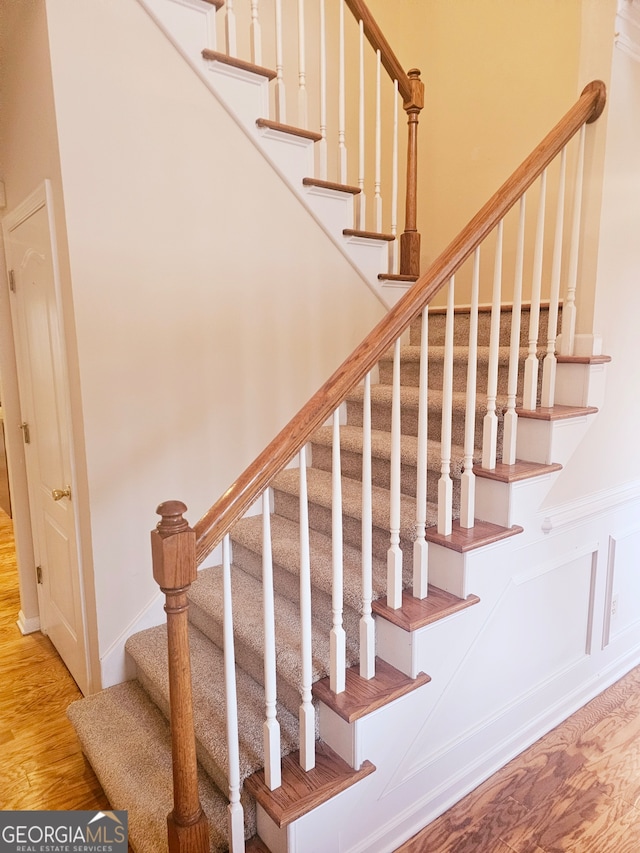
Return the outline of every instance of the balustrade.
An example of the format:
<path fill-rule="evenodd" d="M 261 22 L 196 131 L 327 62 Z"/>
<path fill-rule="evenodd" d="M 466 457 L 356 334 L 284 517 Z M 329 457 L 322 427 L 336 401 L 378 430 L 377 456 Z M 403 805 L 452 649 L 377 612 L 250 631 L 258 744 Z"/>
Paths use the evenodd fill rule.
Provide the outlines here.
<path fill-rule="evenodd" d="M 162 519 L 152 536 L 154 576 L 167 596 L 167 611 L 175 804 L 169 820 L 170 851 L 205 853 L 206 825 L 198 799 L 188 656 L 187 591 L 196 576 L 197 567 L 219 543 L 223 543 L 225 670 L 228 720 L 229 774 L 229 814 L 232 851 L 245 849 L 239 773 L 229 534 L 234 524 L 261 498 L 262 502 L 263 545 L 265 722 L 264 727 L 265 780 L 272 791 L 280 785 L 280 736 L 276 710 L 276 641 L 269 489 L 277 475 L 298 458 L 299 492 L 299 575 L 301 700 L 299 715 L 300 765 L 305 772 L 315 767 L 315 713 L 312 701 L 313 667 L 309 503 L 307 445 L 315 432 L 330 419 L 332 426 L 332 621 L 330 636 L 330 689 L 344 692 L 346 661 L 343 598 L 344 561 L 340 407 L 359 384 L 364 383 L 362 422 L 362 614 L 359 627 L 361 677 L 372 678 L 375 673 L 375 625 L 372 615 L 372 531 L 381 518 L 372 508 L 372 369 L 393 349 L 389 495 L 389 548 L 387 554 L 387 605 L 395 610 L 403 606 L 401 531 L 415 523 L 413 595 L 422 599 L 428 592 L 428 418 L 432 376 L 429 364 L 429 306 L 436 294 L 448 285 L 442 389 L 441 449 L 437 515 L 438 534 L 448 536 L 453 526 L 452 439 L 456 327 L 455 288 L 457 278 L 469 268 L 471 281 L 464 417 L 464 455 L 460 491 L 460 527 L 470 529 L 474 526 L 477 397 L 479 296 L 482 281 L 481 248 L 488 235 L 496 235 L 493 280 L 482 466 L 496 467 L 499 401 L 498 376 L 507 213 L 519 204 L 515 250 L 512 322 L 510 333 L 503 458 L 506 465 L 515 463 L 521 313 L 524 280 L 530 281 L 531 299 L 522 395 L 524 408 L 534 409 L 538 403 L 538 342 L 543 291 L 543 266 L 548 167 L 559 153 L 560 163 L 546 346 L 548 358 L 555 361 L 563 250 L 564 188 L 568 142 L 580 131 L 566 292 L 571 314 L 575 312 L 584 140 L 583 125 L 598 117 L 604 105 L 604 85 L 596 82 L 586 87 L 577 103 L 341 366 L 192 529 L 183 518 L 184 505 L 173 500 L 158 507 Z M 416 464 L 416 502 L 414 518 L 405 518 L 403 487 L 401 340 L 418 317 L 421 325 Z M 538 213 L 530 279 L 527 272 L 525 194 L 538 181 Z M 550 373 L 543 388 L 543 404 L 553 405 L 553 377 Z M 389 71 L 389 60 L 379 43 L 378 63 Z M 371 41 L 371 21 L 362 17 L 362 30 Z M 564 348 L 575 334 L 575 319 L 563 339 Z M 258 30 L 258 6 L 253 3 L 254 33 Z M 409 75 L 411 93 L 417 80 Z M 361 2 L 348 4 L 362 12 Z M 397 86 L 407 105 L 407 93 Z"/>

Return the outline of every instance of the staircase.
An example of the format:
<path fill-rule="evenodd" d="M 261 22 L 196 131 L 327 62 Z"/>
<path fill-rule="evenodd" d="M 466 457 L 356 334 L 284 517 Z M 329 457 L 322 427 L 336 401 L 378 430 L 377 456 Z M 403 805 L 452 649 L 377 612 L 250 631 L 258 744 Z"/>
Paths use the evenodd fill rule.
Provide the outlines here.
<path fill-rule="evenodd" d="M 403 254 L 389 251 L 397 227 L 369 229 L 352 201 L 365 187 L 330 180 L 310 152 L 325 136 L 266 118 L 269 69 L 218 51 L 214 22 L 223 2 L 144 0 L 145 5 L 219 97 L 223 97 L 266 155 L 334 239 L 391 308 L 377 328 L 192 530 L 175 500 L 158 507 L 162 520 L 153 534 L 154 575 L 167 595 L 168 623 L 133 635 L 126 645 L 138 677 L 71 705 L 68 714 L 113 807 L 129 811 L 130 842 L 137 853 L 245 849 L 295 852 L 389 850 L 523 748 L 562 713 L 548 698 L 564 672 L 554 656 L 563 621 L 539 589 L 527 600 L 530 579 L 546 578 L 538 508 L 597 410 L 599 378 L 606 356 L 576 354 L 574 261 L 579 235 L 570 240 L 566 297 L 560 298 L 564 210 L 558 207 L 550 280 L 543 282 L 544 190 L 527 304 L 523 304 L 524 226 L 517 230 L 514 296 L 503 297 L 502 264 L 503 222 L 519 210 L 523 224 L 525 195 L 572 138 L 603 109 L 602 84 L 591 84 L 561 122 L 415 284 L 416 233 L 408 211 Z M 526 653 L 534 612 L 557 616 L 549 641 L 542 637 L 518 672 L 499 659 L 505 642 Z M 495 234 L 492 303 L 479 306 L 481 244 Z M 454 278 L 469 275 L 471 304 L 456 307 Z M 582 146 L 576 158 L 574 221 L 580 219 Z M 594 594 L 579 568 L 572 593 L 579 602 Z M 577 626 L 569 625 L 564 643 L 572 656 L 584 641 Z M 221 542 L 223 564 L 195 570 Z M 428 307 L 440 288 L 448 291 L 447 309 Z M 248 88 L 259 94 L 252 105 L 237 91 Z M 375 245 L 374 258 L 360 256 L 363 245 Z M 226 4 L 227 42 L 234 27 Z"/>
<path fill-rule="evenodd" d="M 327 710 L 352 725 L 370 713 L 384 714 L 386 707 L 413 691 L 429 690 L 430 677 L 423 672 L 406 675 L 407 661 L 398 660 L 398 641 L 385 635 L 398 629 L 407 636 L 433 633 L 439 620 L 465 620 L 467 609 L 481 602 L 477 595 L 466 593 L 466 582 L 449 571 L 444 585 L 458 589 L 459 596 L 433 585 L 422 602 L 410 596 L 415 517 L 417 402 L 414 358 L 420 343 L 420 325 L 412 324 L 411 343 L 402 348 L 402 483 L 400 543 L 404 555 L 402 609 L 392 611 L 385 603 L 390 492 L 392 387 L 388 354 L 379 362 L 379 382 L 372 386 L 373 576 L 373 610 L 380 625 L 378 647 L 388 643 L 397 668 L 378 657 L 376 677 L 368 681 L 358 675 L 362 558 L 362 387 L 356 388 L 348 397 L 346 422 L 340 432 L 342 475 L 344 550 L 344 624 L 346 635 L 347 690 L 337 696 L 329 689 L 330 656 L 329 637 L 332 621 L 331 427 L 320 427 L 311 438 L 311 464 L 307 472 L 309 508 L 314 702 L 319 736 Z M 156 853 L 167 848 L 165 820 L 172 807 L 171 759 L 166 626 L 162 625 L 131 636 L 126 649 L 136 666 L 137 678 L 71 705 L 69 716 L 114 808 L 129 809 L 130 840 L 137 853 Z M 262 518 L 256 515 L 241 519 L 231 531 L 233 607 L 240 736 L 240 774 L 246 838 L 253 838 L 257 833 L 256 800 L 279 829 L 375 771 L 367 760 L 355 769 L 320 739 L 317 744 L 323 776 L 304 791 L 286 789 L 280 803 L 264 782 L 262 747 L 265 698 L 264 660 Z M 225 709 L 223 567 L 201 569 L 189 592 L 189 624 L 200 801 L 209 821 L 211 851 L 226 850 L 228 767 Z M 273 481 L 273 512 L 271 516 L 277 668 L 277 714 L 281 735 L 281 752 L 291 762 L 283 766 L 283 786 L 289 775 L 296 779 L 301 673 L 299 478 L 297 469 L 283 470 Z M 440 469 L 441 404 L 438 397 L 444 357 L 443 337 L 444 313 L 431 316 L 429 364 L 436 400 L 430 411 L 427 540 L 461 557 L 459 539 L 437 535 L 437 486 Z M 483 524 L 463 547 L 482 548 L 523 533 L 521 526 Z M 558 471 L 562 466 L 521 462 L 511 467 L 511 477 L 532 483 Z M 451 453 L 455 519 L 458 515 L 464 449 L 455 442 Z M 480 335 L 479 365 L 488 361 L 489 313 L 485 313 Z M 454 413 L 453 432 L 459 439 L 465 412 Z M 499 400 L 505 397 L 503 367 L 499 384 Z M 477 475 L 501 478 L 476 466 Z M 479 405 L 477 418 L 480 423 L 485 410 Z"/>

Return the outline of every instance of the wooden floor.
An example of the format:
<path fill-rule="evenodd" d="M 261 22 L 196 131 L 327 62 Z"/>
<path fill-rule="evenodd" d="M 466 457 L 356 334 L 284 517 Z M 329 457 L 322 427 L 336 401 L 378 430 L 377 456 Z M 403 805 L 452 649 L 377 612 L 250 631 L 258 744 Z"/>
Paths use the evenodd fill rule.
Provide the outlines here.
<path fill-rule="evenodd" d="M 99 810 L 111 807 L 93 771 L 83 755 L 74 731 L 65 714 L 67 706 L 74 700 L 81 697 L 81 693 L 49 640 L 39 632 L 23 637 L 16 624 L 20 607 L 12 523 L 10 518 L 0 509 L 0 810 Z"/>
<path fill-rule="evenodd" d="M 518 757 L 400 848 L 396 853 L 567 853 L 640 853 L 640 671 L 638 667 Z"/>
<path fill-rule="evenodd" d="M 403 846 L 397 853 L 619 853 L 640 853 L 640 666 L 533 746 Z M 66 706 L 81 694 L 47 638 L 38 633 L 22 637 L 16 625 L 19 603 L 11 521 L 0 509 L 0 810 L 75 809 L 94 810 L 110 807 L 91 768 L 85 760 L 65 713 Z"/>

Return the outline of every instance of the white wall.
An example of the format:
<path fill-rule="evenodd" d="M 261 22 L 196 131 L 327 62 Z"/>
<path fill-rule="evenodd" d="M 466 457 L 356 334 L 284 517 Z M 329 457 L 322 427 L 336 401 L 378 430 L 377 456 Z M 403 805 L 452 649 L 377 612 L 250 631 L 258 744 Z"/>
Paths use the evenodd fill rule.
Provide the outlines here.
<path fill-rule="evenodd" d="M 638 223 L 640 219 L 640 109 L 640 63 L 616 47 L 613 52 L 612 74 L 607 109 L 603 117 L 607 125 L 606 153 L 598 257 L 594 329 L 602 335 L 604 352 L 613 357 L 606 369 L 606 396 L 602 409 L 547 501 L 547 505 L 560 504 L 594 493 L 614 491 L 635 484 L 640 488 L 640 458 L 635 441 L 640 420 L 640 385 L 638 381 L 638 361 L 640 357 L 636 319 L 640 314 L 640 247 L 638 239 Z"/>
<path fill-rule="evenodd" d="M 106 681 L 118 676 L 121 643 L 141 612 L 159 596 L 151 576 L 149 530 L 156 524 L 155 506 L 169 497 L 186 501 L 192 522 L 203 513 L 378 320 L 383 309 L 371 291 L 265 163 L 261 156 L 182 60 L 134 0 L 82 3 L 75 0 L 46 2 L 60 160 L 70 264 L 65 279 L 73 304 L 70 362 L 80 381 L 75 385 L 74 414 L 85 438 L 86 474 L 78 500 L 86 500 L 82 532 L 95 578 L 100 659 Z M 27 189 L 20 170 L 26 169 L 32 182 L 56 171 L 56 162 L 17 161 L 28 127 L 8 131 L 14 156 L 6 163 L 7 188 L 13 205 Z M 38 96 L 26 82 L 24 111 Z M 46 124 L 53 152 L 53 118 L 48 114 Z M 53 181 L 59 203 L 62 198 L 60 182 Z M 41 17 L 44 2 L 31 5 Z"/>

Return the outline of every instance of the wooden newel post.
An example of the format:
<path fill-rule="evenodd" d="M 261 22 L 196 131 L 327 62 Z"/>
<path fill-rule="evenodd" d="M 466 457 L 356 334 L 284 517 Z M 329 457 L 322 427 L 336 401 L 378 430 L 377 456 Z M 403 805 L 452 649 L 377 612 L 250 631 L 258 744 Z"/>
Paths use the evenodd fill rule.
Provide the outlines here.
<path fill-rule="evenodd" d="M 406 197 L 405 229 L 400 239 L 400 274 L 405 275 L 420 275 L 420 234 L 417 229 L 417 177 L 418 155 L 418 126 L 420 113 L 424 105 L 424 85 L 420 79 L 420 71 L 412 68 L 408 73 L 411 94 L 409 98 L 404 100 L 403 106 L 408 116 L 407 180 Z"/>
<path fill-rule="evenodd" d="M 199 803 L 196 752 L 193 719 L 191 673 L 188 633 L 188 610 L 187 591 L 197 575 L 196 552 L 196 535 L 182 516 L 187 507 L 179 501 L 168 501 L 158 506 L 157 513 L 163 517 L 151 534 L 153 575 L 166 597 L 170 701 L 174 801 L 173 811 L 167 816 L 169 853 L 209 853 L 208 823 Z"/>

